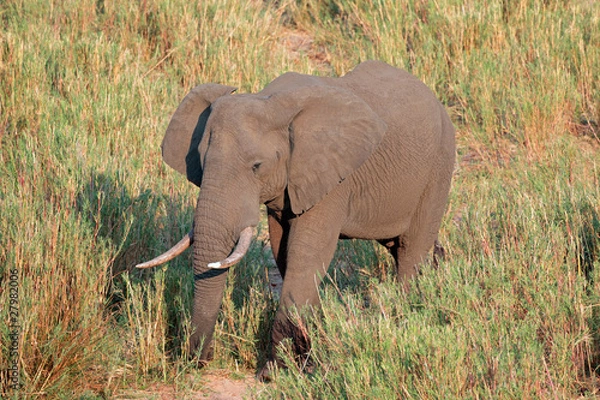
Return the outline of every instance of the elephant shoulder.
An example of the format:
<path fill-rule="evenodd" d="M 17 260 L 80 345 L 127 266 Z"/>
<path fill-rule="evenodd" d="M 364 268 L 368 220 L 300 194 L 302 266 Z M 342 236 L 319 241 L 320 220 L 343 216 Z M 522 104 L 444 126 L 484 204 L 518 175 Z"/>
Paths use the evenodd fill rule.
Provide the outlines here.
<path fill-rule="evenodd" d="M 390 65 L 382 61 L 374 60 L 368 60 L 370 61 L 365 61 L 359 64 L 351 71 L 341 78 L 348 81 L 355 80 L 363 80 L 372 81 L 372 80 L 392 82 L 397 80 L 412 79 L 416 79 L 412 74 L 402 69 Z"/>
<path fill-rule="evenodd" d="M 407 71 L 389 65 L 381 61 L 365 61 L 357 66 L 351 71 L 339 79 L 340 86 L 347 88 L 366 102 L 388 122 L 393 124 L 395 120 L 404 121 L 406 116 L 415 116 L 421 113 L 430 114 L 436 112 L 439 103 L 435 95 L 422 81 Z"/>
<path fill-rule="evenodd" d="M 282 91 L 291 90 L 307 86 L 321 86 L 325 85 L 321 78 L 314 76 L 302 74 L 294 72 L 286 72 L 269 83 L 259 94 L 266 96 Z"/>
<path fill-rule="evenodd" d="M 387 97 L 391 98 L 399 96 L 403 97 L 407 95 L 419 97 L 426 97 L 432 94 L 429 88 L 419 79 L 410 73 L 402 69 L 394 67 L 382 61 L 365 61 L 358 65 L 351 71 L 339 79 L 340 85 L 347 87 L 359 94 L 367 95 L 367 93 L 371 93 L 379 97 Z"/>

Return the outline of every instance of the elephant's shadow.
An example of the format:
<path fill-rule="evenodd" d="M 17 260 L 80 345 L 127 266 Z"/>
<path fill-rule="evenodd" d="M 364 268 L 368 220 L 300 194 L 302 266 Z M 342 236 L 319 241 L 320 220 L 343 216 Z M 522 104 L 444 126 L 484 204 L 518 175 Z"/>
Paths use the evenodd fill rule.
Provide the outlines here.
<path fill-rule="evenodd" d="M 114 248 L 114 254 L 105 271 L 108 277 L 105 289 L 106 303 L 106 312 L 118 321 L 125 318 L 124 302 L 130 294 L 123 276 L 127 276 L 131 283 L 152 286 L 156 269 L 135 269 L 136 264 L 154 257 L 172 246 L 190 229 L 193 218 L 194 206 L 187 198 L 161 194 L 150 188 L 144 189 L 136 196 L 131 195 L 119 175 L 91 172 L 82 183 L 76 202 L 77 211 L 90 234 L 105 245 Z M 234 314 L 246 306 L 262 288 L 265 295 L 258 311 L 259 317 L 255 340 L 258 361 L 265 360 L 269 344 L 269 333 L 277 303 L 277 289 L 269 286 L 278 280 L 278 274 L 268 244 L 264 219 L 259 231 L 259 239 L 253 243 L 245 260 L 230 272 L 231 300 Z M 180 357 L 185 344 L 193 296 L 193 275 L 191 265 L 191 251 L 187 251 L 164 267 L 164 290 L 163 297 L 167 314 L 167 351 L 171 357 Z M 265 274 L 265 270 L 274 273 L 270 280 Z M 275 289 L 275 294 L 270 293 L 270 289 Z M 229 346 L 236 346 L 235 342 Z"/>
<path fill-rule="evenodd" d="M 597 271 L 600 266 L 600 218 L 594 205 L 586 202 L 580 206 L 580 211 L 583 223 L 579 231 L 577 232 L 578 240 L 577 252 L 578 264 L 588 283 L 588 291 L 592 297 L 597 301 L 600 297 L 597 288 L 600 287 L 600 273 Z M 598 371 L 600 368 L 600 311 L 597 307 L 593 307 L 587 323 L 592 327 L 593 346 L 591 359 L 589 360 L 590 366 L 590 371 Z"/>
<path fill-rule="evenodd" d="M 194 206 L 184 198 L 160 194 L 150 188 L 144 189 L 136 196 L 131 195 L 119 174 L 111 175 L 95 172 L 91 172 L 82 184 L 76 203 L 77 211 L 82 216 L 81 221 L 88 226 L 88 230 L 99 242 L 114 249 L 114 254 L 105 271 L 108 277 L 105 292 L 107 308 L 107 314 L 118 320 L 124 315 L 123 304 L 128 295 L 127 286 L 122 278 L 126 273 L 131 283 L 151 285 L 155 273 L 154 269 L 140 270 L 135 268 L 136 264 L 154 257 L 177 242 L 190 229 Z M 167 312 L 168 339 L 170 354 L 180 354 L 185 320 L 189 314 L 192 300 L 193 280 L 189 251 L 170 263 L 169 267 L 164 270 L 164 299 Z"/>

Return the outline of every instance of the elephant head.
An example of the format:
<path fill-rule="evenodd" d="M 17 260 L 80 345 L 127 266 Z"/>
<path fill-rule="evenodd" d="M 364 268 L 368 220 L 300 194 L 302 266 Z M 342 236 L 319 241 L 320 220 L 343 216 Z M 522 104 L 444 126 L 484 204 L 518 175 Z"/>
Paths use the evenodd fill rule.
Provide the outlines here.
<path fill-rule="evenodd" d="M 281 76 L 258 94 L 233 94 L 234 87 L 215 84 L 204 84 L 196 87 L 185 97 L 173 115 L 162 144 L 164 161 L 200 188 L 192 232 L 172 251 L 158 260 L 140 265 L 145 267 L 164 262 L 193 243 L 194 297 L 192 322 L 194 331 L 189 343 L 192 355 L 200 348 L 200 361 L 209 359 L 213 332 L 222 299 L 226 276 L 224 268 L 238 261 L 248 247 L 252 230 L 258 223 L 260 203 L 275 211 L 287 210 L 296 215 L 304 213 L 316 204 L 363 163 L 378 145 L 387 127 L 364 101 L 345 89 L 326 85 L 314 78 L 302 79 L 303 75 L 289 73 Z M 228 259 L 237 242 L 239 246 Z"/>

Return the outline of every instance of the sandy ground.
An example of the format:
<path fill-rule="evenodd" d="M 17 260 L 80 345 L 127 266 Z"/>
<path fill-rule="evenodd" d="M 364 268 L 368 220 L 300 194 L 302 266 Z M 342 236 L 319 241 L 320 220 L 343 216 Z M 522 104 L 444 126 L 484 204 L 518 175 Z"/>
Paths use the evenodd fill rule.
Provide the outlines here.
<path fill-rule="evenodd" d="M 209 376 L 206 385 L 208 392 L 205 398 L 213 400 L 239 399 L 248 398 L 252 393 L 252 388 L 257 389 L 257 385 L 262 385 L 253 377 L 247 377 L 242 380 L 232 380 L 228 378 L 213 376 Z"/>
<path fill-rule="evenodd" d="M 129 390 L 115 395 L 114 399 L 125 400 L 153 399 L 160 400 L 178 400 L 183 399 L 194 400 L 198 399 L 209 400 L 231 400 L 252 399 L 265 386 L 257 380 L 254 376 L 241 376 L 231 377 L 227 371 L 213 371 L 202 375 L 202 387 L 197 390 L 187 388 L 179 389 L 173 385 L 160 384 L 156 384 L 144 390 Z M 191 387 L 196 386 L 192 382 Z"/>

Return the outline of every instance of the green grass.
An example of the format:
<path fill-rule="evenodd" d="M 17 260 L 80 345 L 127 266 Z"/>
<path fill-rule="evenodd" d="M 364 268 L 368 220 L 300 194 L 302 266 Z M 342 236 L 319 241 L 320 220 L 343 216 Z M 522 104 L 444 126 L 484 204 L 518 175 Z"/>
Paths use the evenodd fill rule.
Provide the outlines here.
<path fill-rule="evenodd" d="M 256 396 L 295 398 L 591 398 L 600 393 L 600 101 L 600 3 L 591 0 L 441 1 L 408 0 L 164 1 L 117 2 L 20 0 L 0 2 L 0 322 L 0 397 L 109 398 L 130 387 L 146 388 L 158 382 L 173 384 L 183 396 L 201 387 L 203 374 L 186 361 L 192 279 L 188 254 L 155 271 L 132 271 L 133 264 L 154 256 L 178 240 L 189 229 L 197 191 L 161 161 L 159 146 L 173 109 L 192 86 L 213 81 L 240 87 L 240 92 L 256 91 L 286 70 L 333 76 L 344 74 L 364 59 L 380 59 L 408 70 L 428 84 L 445 104 L 457 128 L 458 160 L 448 210 L 440 235 L 448 254 L 438 269 L 426 268 L 407 294 L 395 287 L 393 270 L 382 249 L 368 242 L 342 242 L 322 290 L 322 309 L 305 325 L 313 343 L 314 372 L 305 373 L 292 366 Z M 277 301 L 268 290 L 269 255 L 259 240 L 244 261 L 232 270 L 216 335 L 216 360 L 207 368 L 254 373 L 266 356 L 267 334 Z M 6 371 L 12 361 L 9 345 L 10 299 L 8 281 L 16 268 L 19 282 L 19 355 L 20 391 L 11 390 Z"/>

